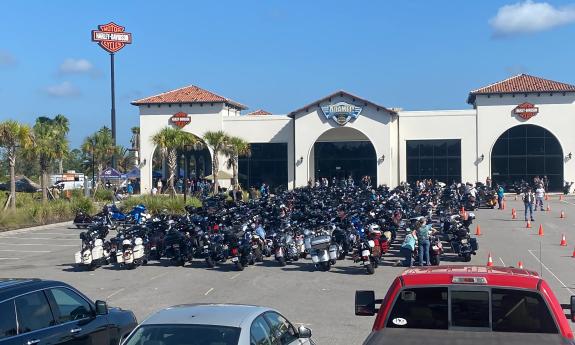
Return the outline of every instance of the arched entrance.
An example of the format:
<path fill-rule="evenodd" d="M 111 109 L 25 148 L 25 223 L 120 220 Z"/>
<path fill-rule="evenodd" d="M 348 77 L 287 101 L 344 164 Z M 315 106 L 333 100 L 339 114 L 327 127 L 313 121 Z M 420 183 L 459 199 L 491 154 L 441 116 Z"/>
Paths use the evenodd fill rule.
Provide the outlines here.
<path fill-rule="evenodd" d="M 491 155 L 491 175 L 494 183 L 512 184 L 516 182 L 525 181 L 532 183 L 534 177 L 540 177 L 547 176 L 549 183 L 548 188 L 552 191 L 560 191 L 563 183 L 563 151 L 559 142 L 553 134 L 544 128 L 536 125 L 526 124 L 511 128 L 503 133 L 494 144 Z"/>
<path fill-rule="evenodd" d="M 355 129 L 348 127 L 341 127 L 328 130 L 317 139 L 310 153 L 310 167 L 316 180 L 325 177 L 331 182 L 334 177 L 339 179 L 352 177 L 357 183 L 365 176 L 370 176 L 372 183 L 376 184 L 377 178 L 377 160 L 375 148 L 369 139 L 361 132 Z"/>

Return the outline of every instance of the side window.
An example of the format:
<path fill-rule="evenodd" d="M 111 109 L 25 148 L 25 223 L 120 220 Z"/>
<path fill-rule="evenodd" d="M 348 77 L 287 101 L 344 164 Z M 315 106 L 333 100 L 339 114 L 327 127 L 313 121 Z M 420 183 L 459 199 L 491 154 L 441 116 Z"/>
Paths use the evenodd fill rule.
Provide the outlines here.
<path fill-rule="evenodd" d="M 291 324 L 287 320 L 277 313 L 273 312 L 269 312 L 263 315 L 271 326 L 271 336 L 273 340 L 277 343 L 283 345 L 288 345 L 294 341 L 298 339 L 297 333 Z"/>
<path fill-rule="evenodd" d="M 56 314 L 58 318 L 58 322 L 61 323 L 87 318 L 93 315 L 90 304 L 84 299 L 76 293 L 71 290 L 64 288 L 55 288 L 49 290 L 51 292 L 58 310 Z"/>
<path fill-rule="evenodd" d="M 48 301 L 43 291 L 39 291 L 24 295 L 15 299 L 18 324 L 18 333 L 20 334 L 38 330 L 55 325 L 55 321 Z"/>
<path fill-rule="evenodd" d="M 451 290 L 451 314 L 452 326 L 459 327 L 482 327 L 489 328 L 489 291 L 463 291 Z"/>
<path fill-rule="evenodd" d="M 252 324 L 250 330 L 250 345 L 273 345 L 270 337 L 270 329 L 267 323 L 261 315 L 255 319 Z"/>
<path fill-rule="evenodd" d="M 540 294 L 536 292 L 507 289 L 492 289 L 492 330 L 495 332 L 511 332 L 534 333 L 550 333 L 557 334 L 558 330 L 548 308 Z"/>
<path fill-rule="evenodd" d="M 448 329 L 448 291 L 446 287 L 427 287 L 425 288 L 419 288 L 405 289 L 400 292 L 396 300 L 388 319 L 386 327 L 391 328 L 406 328 L 429 329 Z"/>
<path fill-rule="evenodd" d="M 4 302 L 0 304 L 0 340 L 17 334 L 15 309 L 14 300 L 10 301 Z"/>

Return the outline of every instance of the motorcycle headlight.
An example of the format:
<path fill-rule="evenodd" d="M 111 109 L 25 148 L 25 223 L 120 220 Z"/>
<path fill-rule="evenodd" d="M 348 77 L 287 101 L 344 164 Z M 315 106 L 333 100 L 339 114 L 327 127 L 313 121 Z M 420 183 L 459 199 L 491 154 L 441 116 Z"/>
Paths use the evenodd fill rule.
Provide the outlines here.
<path fill-rule="evenodd" d="M 462 239 L 461 242 L 463 244 L 467 244 L 468 242 L 468 240 L 466 239 Z"/>

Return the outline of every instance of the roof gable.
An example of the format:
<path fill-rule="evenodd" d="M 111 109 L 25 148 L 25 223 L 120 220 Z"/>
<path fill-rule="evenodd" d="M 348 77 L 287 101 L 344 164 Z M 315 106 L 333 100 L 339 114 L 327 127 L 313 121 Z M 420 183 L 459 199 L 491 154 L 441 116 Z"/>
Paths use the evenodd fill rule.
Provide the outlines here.
<path fill-rule="evenodd" d="M 267 111 L 262 109 L 259 109 L 253 112 L 251 112 L 245 115 L 271 115 L 273 114 Z"/>
<path fill-rule="evenodd" d="M 379 111 L 380 109 L 388 112 L 393 115 L 397 115 L 397 112 L 393 110 L 377 104 L 352 94 L 343 90 L 338 91 L 333 93 L 327 96 L 308 104 L 307 105 L 289 113 L 288 116 L 292 118 L 298 113 L 314 106 L 318 106 L 321 103 L 331 99 L 338 96 L 342 97 L 347 96 L 351 98 L 355 101 L 363 102 L 366 106 L 369 104 L 373 106 Z"/>
<path fill-rule="evenodd" d="M 467 102 L 471 104 L 475 103 L 476 95 L 483 94 L 501 94 L 545 92 L 575 92 L 575 86 L 573 85 L 524 74 L 520 74 L 509 78 L 486 86 L 472 91 L 469 94 Z"/>
<path fill-rule="evenodd" d="M 180 88 L 131 102 L 132 105 L 161 104 L 188 103 L 224 103 L 243 110 L 248 108 L 240 103 L 193 85 L 190 85 L 185 87 Z"/>

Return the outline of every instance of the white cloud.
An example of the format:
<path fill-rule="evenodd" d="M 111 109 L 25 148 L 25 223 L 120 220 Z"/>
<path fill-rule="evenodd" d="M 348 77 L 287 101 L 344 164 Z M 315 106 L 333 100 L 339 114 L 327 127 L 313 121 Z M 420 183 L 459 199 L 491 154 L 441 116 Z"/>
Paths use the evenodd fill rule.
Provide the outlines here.
<path fill-rule="evenodd" d="M 68 58 L 61 64 L 59 68 L 59 72 L 63 74 L 80 73 L 87 73 L 92 72 L 94 68 L 91 62 L 85 59 L 78 59 Z"/>
<path fill-rule="evenodd" d="M 496 16 L 490 19 L 489 23 L 494 31 L 494 36 L 499 37 L 516 35 L 533 33 L 548 30 L 558 26 L 569 24 L 575 22 L 575 6 L 572 5 L 558 8 L 553 6 L 546 2 L 535 2 L 528 0 L 523 2 L 502 6 L 498 11 Z"/>
<path fill-rule="evenodd" d="M 8 51 L 0 50 L 0 65 L 12 65 L 16 64 L 16 60 L 14 56 L 10 53 Z"/>
<path fill-rule="evenodd" d="M 75 86 L 71 83 L 65 80 L 64 82 L 46 87 L 44 90 L 47 95 L 54 97 L 74 97 L 80 95 L 80 90 Z"/>

